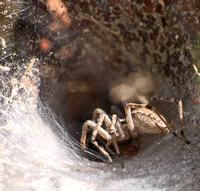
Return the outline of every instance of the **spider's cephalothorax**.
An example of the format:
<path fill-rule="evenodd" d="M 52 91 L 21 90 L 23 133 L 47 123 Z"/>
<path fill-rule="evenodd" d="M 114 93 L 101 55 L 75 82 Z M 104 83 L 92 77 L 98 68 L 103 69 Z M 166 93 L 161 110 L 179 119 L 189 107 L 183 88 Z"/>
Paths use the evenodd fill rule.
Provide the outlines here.
<path fill-rule="evenodd" d="M 137 136 L 137 134 L 153 134 L 172 133 L 173 122 L 169 125 L 166 119 L 158 112 L 157 112 L 155 108 L 147 104 L 126 103 L 124 108 L 125 110 L 125 118 L 123 119 L 119 118 L 115 113 L 110 118 L 105 111 L 99 108 L 96 108 L 93 113 L 93 120 L 88 120 L 83 124 L 81 140 L 80 140 L 82 148 L 85 149 L 86 147 L 86 139 L 88 131 L 88 127 L 92 128 L 93 130 L 91 138 L 91 142 L 108 158 L 111 163 L 112 161 L 110 155 L 121 154 L 118 147 L 118 143 L 120 143 Z M 190 143 L 184 138 L 183 129 L 183 118 L 182 101 L 174 99 L 168 99 L 158 98 L 163 101 L 173 102 L 178 104 L 180 121 L 181 136 L 179 136 L 175 133 L 172 134 L 183 140 L 187 143 Z M 101 147 L 96 140 L 97 134 L 107 141 L 106 142 L 105 148 Z M 109 147 L 113 145 L 115 152 Z"/>

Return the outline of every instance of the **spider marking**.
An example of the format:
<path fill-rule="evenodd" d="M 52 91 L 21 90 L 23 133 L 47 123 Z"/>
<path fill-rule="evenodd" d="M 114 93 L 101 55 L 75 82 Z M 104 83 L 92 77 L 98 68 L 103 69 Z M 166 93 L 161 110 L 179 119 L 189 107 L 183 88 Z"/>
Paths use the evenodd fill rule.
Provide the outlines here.
<path fill-rule="evenodd" d="M 172 132 L 173 120 L 169 125 L 168 123 L 164 116 L 163 116 L 152 106 L 148 104 L 125 103 L 124 107 L 125 113 L 125 118 L 119 118 L 115 113 L 110 117 L 105 111 L 99 108 L 96 108 L 93 113 L 93 120 L 88 120 L 83 124 L 81 137 L 80 142 L 83 149 L 86 149 L 86 139 L 89 126 L 93 130 L 91 138 L 91 143 L 95 145 L 97 148 L 103 155 L 107 157 L 110 162 L 112 162 L 110 155 L 120 154 L 118 143 L 126 141 L 135 137 L 139 134 L 154 134 L 171 133 L 175 136 L 184 141 L 188 144 L 191 143 L 184 137 L 183 126 L 183 116 L 182 101 L 177 99 L 165 99 L 161 97 L 154 97 L 154 99 L 160 99 L 161 101 L 165 101 L 174 103 L 178 104 L 179 115 L 180 123 L 180 137 L 174 132 Z M 106 140 L 105 148 L 100 146 L 96 139 L 98 134 L 101 137 Z M 113 145 L 115 152 L 109 147 Z"/>

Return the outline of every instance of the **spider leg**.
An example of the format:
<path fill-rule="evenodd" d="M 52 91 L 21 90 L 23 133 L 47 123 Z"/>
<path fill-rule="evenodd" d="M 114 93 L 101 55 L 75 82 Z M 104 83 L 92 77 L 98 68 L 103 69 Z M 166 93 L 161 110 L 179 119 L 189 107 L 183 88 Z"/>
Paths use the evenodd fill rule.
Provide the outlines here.
<path fill-rule="evenodd" d="M 116 141 L 115 139 L 113 142 L 113 144 L 117 153 L 117 154 L 121 154 L 120 153 L 117 142 Z"/>
<path fill-rule="evenodd" d="M 88 120 L 83 124 L 81 139 L 80 140 L 81 145 L 83 149 L 86 149 L 85 143 L 86 145 L 86 139 L 88 131 L 88 127 L 91 127 L 94 131 L 97 127 L 97 125 L 94 121 Z M 100 127 L 98 130 L 99 135 L 105 139 L 105 140 L 109 141 L 111 138 L 112 140 L 112 138 L 107 131 Z"/>
<path fill-rule="evenodd" d="M 112 138 L 111 139 L 106 145 L 106 149 L 112 154 L 115 155 L 116 153 L 114 153 L 109 147 L 111 143 L 112 145 L 112 142 L 114 146 L 117 153 L 118 154 L 119 154 L 119 151 L 118 146 L 116 142 L 116 137 L 118 137 L 119 136 L 117 132 L 116 125 L 117 119 L 117 115 L 112 115 L 112 117 L 111 121 L 107 114 L 103 113 L 101 114 L 100 114 L 97 125 L 97 128 L 101 127 L 101 126 L 104 120 L 106 128 L 106 130 Z"/>
<path fill-rule="evenodd" d="M 103 128 L 101 126 L 104 120 L 105 120 L 106 126 L 107 124 L 111 125 L 111 123 L 109 117 L 105 114 L 101 114 L 99 118 L 96 126 L 93 132 L 91 137 L 91 141 L 104 155 L 108 158 L 111 163 L 112 161 L 112 160 L 109 154 L 104 148 L 100 147 L 97 141 L 96 140 L 97 134 L 101 128 L 102 130 Z M 111 139 L 107 140 L 108 142 L 112 141 L 112 138 L 109 134 L 110 138 Z"/>
<path fill-rule="evenodd" d="M 135 129 L 132 117 L 131 110 L 131 109 L 142 108 L 146 108 L 147 106 L 147 104 L 140 104 L 130 103 L 126 103 L 125 108 L 126 121 L 128 125 L 128 127 L 131 133 L 131 135 L 135 137 L 136 136 L 135 134 L 136 132 L 134 131 Z"/>
<path fill-rule="evenodd" d="M 116 126 L 118 129 L 119 134 L 119 138 L 123 140 L 125 137 L 125 135 L 122 128 L 120 121 L 118 120 L 116 124 Z"/>
<path fill-rule="evenodd" d="M 178 106 L 179 115 L 180 123 L 180 130 L 183 131 L 183 111 L 182 100 L 173 98 L 164 98 L 160 96 L 159 97 L 155 96 L 154 95 L 153 99 L 156 99 L 167 102 L 176 103 Z"/>
<path fill-rule="evenodd" d="M 106 147 L 110 153 L 111 148 L 110 150 L 108 147 L 109 147 L 110 144 L 113 143 L 113 137 L 108 133 L 114 134 L 112 135 L 117 135 L 114 127 L 116 122 L 116 115 L 113 115 L 112 118 L 112 122 L 110 119 L 107 114 L 105 114 L 103 110 L 99 109 L 96 109 L 94 113 L 98 113 L 97 114 L 101 113 L 98 119 L 98 121 L 96 125 L 95 124 L 94 129 L 91 137 L 91 141 L 104 155 L 108 158 L 111 163 L 112 161 L 112 160 L 109 154 L 104 148 L 100 147 L 97 141 L 96 140 L 97 134 L 100 134 L 104 139 L 108 141 Z M 105 122 L 105 126 L 107 127 L 107 131 L 102 128 L 102 123 Z M 110 136 L 108 137 L 110 138 L 105 138 L 105 134 Z M 107 133 L 103 133 L 102 135 L 101 131 L 105 131 Z M 113 153 L 111 150 L 111 154 Z"/>
<path fill-rule="evenodd" d="M 142 108 L 146 108 L 151 110 L 155 112 L 165 124 L 166 124 L 168 133 L 171 131 L 169 130 L 171 127 L 163 117 L 155 108 L 156 107 L 154 107 L 149 104 L 141 104 L 131 103 L 127 103 L 125 107 L 126 118 L 129 129 L 129 131 L 130 129 L 132 133 L 134 129 L 134 126 L 131 113 L 131 109 Z M 158 125 L 157 123 L 156 126 L 158 126 L 159 129 L 161 129 Z"/>
<path fill-rule="evenodd" d="M 160 113 L 156 110 L 157 109 L 149 104 L 141 104 L 131 103 L 127 103 L 125 107 L 125 113 L 129 114 L 125 116 L 128 116 L 133 122 L 131 114 L 131 109 L 142 108 L 146 108 L 151 110 L 155 112 L 166 125 L 169 129 L 170 127 L 170 126 Z M 127 123 L 128 125 L 128 120 Z M 127 121 L 127 118 L 126 119 Z"/>
<path fill-rule="evenodd" d="M 95 138 L 92 138 L 91 141 L 103 154 L 107 157 L 110 162 L 112 162 L 112 160 L 109 154 L 104 148 L 100 147 L 98 143 Z"/>
<path fill-rule="evenodd" d="M 112 160 L 109 154 L 109 153 L 114 155 L 117 153 L 118 154 L 120 153 L 119 150 L 116 140 L 119 135 L 117 130 L 118 130 L 116 126 L 117 119 L 117 115 L 112 115 L 112 119 L 110 119 L 106 113 L 101 109 L 97 108 L 94 112 L 93 115 L 94 119 L 99 115 L 97 122 L 97 123 L 93 120 L 87 120 L 83 125 L 81 140 L 80 140 L 82 148 L 86 148 L 85 143 L 86 145 L 86 139 L 88 131 L 88 127 L 91 127 L 93 130 L 91 138 L 92 145 L 93 143 L 100 151 L 101 152 L 108 158 L 111 163 L 112 161 Z M 106 150 L 102 147 L 100 146 L 96 140 L 96 138 L 98 134 L 107 141 L 106 146 Z M 112 143 L 116 151 L 116 153 L 111 150 L 109 147 Z M 104 126 L 103 124 L 104 121 Z"/>
<path fill-rule="evenodd" d="M 96 117 L 101 114 L 106 114 L 106 113 L 103 109 L 99 108 L 97 108 L 93 111 L 93 115 L 92 120 L 95 121 L 99 118 Z"/>
<path fill-rule="evenodd" d="M 117 115 L 113 114 L 115 115 L 112 115 L 111 123 L 108 127 L 107 131 L 111 134 L 112 138 L 112 142 L 109 142 L 106 144 L 106 148 L 111 154 L 115 155 L 117 153 L 118 154 L 120 154 L 119 149 L 117 144 L 116 139 L 119 135 L 116 128 L 117 120 Z M 114 153 L 109 147 L 113 142 L 114 148 L 115 146 L 116 153 Z"/>
<path fill-rule="evenodd" d="M 148 105 L 147 103 L 146 108 L 151 110 L 155 112 L 165 124 L 167 127 L 165 130 L 168 132 L 166 133 L 170 133 L 170 129 L 171 131 L 173 124 L 173 120 L 170 125 L 168 123 L 164 117 L 158 112 L 156 108 L 149 104 Z M 157 123 L 156 122 L 156 126 L 160 128 Z M 164 132 L 163 129 L 162 132 Z"/>
<path fill-rule="evenodd" d="M 83 125 L 82 130 L 81 140 L 80 138 L 81 147 L 84 149 L 86 149 L 86 145 L 85 147 L 86 142 L 86 138 L 88 130 L 88 126 L 93 127 L 91 128 L 95 128 L 96 124 L 92 121 L 91 120 L 87 120 Z"/>
<path fill-rule="evenodd" d="M 111 134 L 113 134 L 112 138 L 113 136 L 113 144 L 118 155 L 119 154 L 120 154 L 118 146 L 116 139 L 119 137 L 119 132 L 118 134 L 119 131 L 117 130 L 119 130 L 117 126 L 119 121 L 118 122 L 117 115 L 115 114 L 113 115 L 112 116 L 112 120 L 111 124 L 110 129 Z"/>
<path fill-rule="evenodd" d="M 118 137 L 117 129 L 116 129 L 117 115 L 113 114 L 115 115 L 112 115 L 111 124 L 108 128 L 110 129 L 108 129 L 110 133 L 116 135 L 114 136 Z"/>
<path fill-rule="evenodd" d="M 110 162 L 112 162 L 112 160 L 108 152 L 106 152 L 104 148 L 100 147 L 96 140 L 96 138 L 97 134 L 98 134 L 103 137 L 103 138 L 109 142 L 112 141 L 112 138 L 106 130 L 105 130 L 96 123 L 94 121 L 88 120 L 83 124 L 82 137 L 81 135 L 81 140 L 80 140 L 82 148 L 85 149 L 86 147 L 85 145 L 87 133 L 88 131 L 88 127 L 90 127 L 94 130 L 93 131 L 91 138 L 91 141 L 100 151 L 101 152 L 107 157 Z M 101 123 L 101 120 L 100 121 Z"/>
<path fill-rule="evenodd" d="M 111 150 L 109 146 L 113 143 L 113 140 L 111 140 L 107 142 L 106 146 L 105 146 L 107 151 L 113 155 L 116 155 L 116 153 Z M 117 154 L 119 154 L 118 152 Z"/>
<path fill-rule="evenodd" d="M 156 123 L 155 123 L 158 128 L 159 128 L 160 132 L 161 133 L 165 133 L 161 127 Z"/>
<path fill-rule="evenodd" d="M 156 99 L 167 102 L 176 103 L 178 106 L 179 117 L 180 123 L 180 131 L 181 137 L 180 137 L 175 133 L 172 134 L 177 137 L 178 137 L 183 140 L 188 144 L 191 142 L 187 140 L 184 135 L 183 119 L 183 111 L 182 100 L 173 98 L 169 99 L 170 98 L 166 98 L 154 96 L 153 99 Z"/>
<path fill-rule="evenodd" d="M 114 128 L 116 133 L 115 136 L 115 138 L 114 136 L 112 142 L 107 142 L 106 147 L 107 150 L 113 155 L 120 154 L 120 153 L 117 141 L 115 140 L 117 139 L 121 141 L 122 140 L 125 138 L 125 134 L 124 134 L 120 123 L 118 119 L 116 119 L 115 124 L 113 127 Z M 113 152 L 109 147 L 112 143 L 115 149 L 116 153 Z M 115 119 L 115 117 L 114 119 L 112 115 L 112 120 Z"/>

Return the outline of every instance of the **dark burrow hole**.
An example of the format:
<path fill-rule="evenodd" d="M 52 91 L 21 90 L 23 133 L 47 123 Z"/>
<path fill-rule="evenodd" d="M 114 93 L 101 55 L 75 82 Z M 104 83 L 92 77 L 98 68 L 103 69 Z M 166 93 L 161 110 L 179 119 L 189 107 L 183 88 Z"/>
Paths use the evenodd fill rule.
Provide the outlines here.
<path fill-rule="evenodd" d="M 3 171 L 3 185 L 7 190 L 40 187 L 61 190 L 67 190 L 79 188 L 85 190 L 199 190 L 200 129 L 199 124 L 200 102 L 199 73 L 200 69 L 199 20 L 199 0 L 182 0 L 178 1 L 168 0 L 151 1 L 145 0 L 129 1 L 99 0 L 95 1 L 81 0 L 24 0 L 14 0 L 1 2 L 1 19 L 5 19 L 0 30 L 2 34 L 0 46 L 1 50 L 0 85 L 1 95 L 0 102 L 1 134 L 1 143 Z M 141 141 L 139 151 L 135 153 L 134 147 L 126 147 L 127 154 L 112 158 L 115 163 L 107 165 L 108 160 L 97 150 L 88 143 L 89 151 L 84 153 L 79 142 L 82 125 L 86 119 L 91 119 L 93 108 L 100 107 L 110 113 L 110 107 L 113 103 L 121 107 L 121 101 L 139 102 L 137 95 L 143 95 L 149 98 L 153 95 L 183 99 L 185 133 L 191 144 L 187 145 L 171 135 L 145 136 L 135 141 Z M 179 131 L 179 123 L 177 105 L 158 102 L 151 103 L 169 120 L 175 120 L 175 130 Z M 54 11 L 49 11 L 45 2 L 64 2 L 63 8 L 67 7 L 67 12 L 71 20 L 70 26 L 63 23 L 62 19 L 56 20 L 53 15 Z M 28 75 L 27 72 L 30 68 L 30 60 L 36 60 Z M 28 84 L 24 85 L 21 77 L 28 77 Z M 37 88 L 40 84 L 39 100 Z M 29 87 L 33 82 L 35 86 Z M 194 66 L 198 69 L 195 73 Z M 124 145 L 129 146 L 130 142 Z M 134 155 L 129 155 L 130 151 Z"/>
<path fill-rule="evenodd" d="M 128 2 L 120 1 L 116 4 L 115 1 L 103 2 L 105 1 L 95 1 L 90 3 L 80 1 L 72 2 L 67 0 L 64 4 L 67 9 L 67 15 L 56 20 L 52 16 L 46 5 L 39 1 L 28 1 L 30 7 L 26 12 L 21 14 L 16 22 L 15 28 L 14 32 L 18 47 L 18 54 L 25 58 L 35 56 L 40 59 L 39 66 L 41 80 L 40 93 L 40 98 L 44 106 L 52 116 L 55 114 L 57 120 L 72 138 L 79 142 L 82 128 L 83 122 L 92 117 L 92 113 L 95 108 L 99 107 L 110 113 L 110 108 L 114 103 L 121 107 L 121 101 L 126 98 L 132 102 L 139 101 L 137 97 L 140 93 L 143 96 L 150 97 L 155 94 L 164 95 L 168 97 L 178 96 L 182 99 L 192 100 L 195 96 L 196 80 L 192 64 L 196 61 L 191 52 L 191 47 L 197 38 L 197 32 L 198 24 L 189 27 L 190 21 L 197 24 L 198 18 L 196 14 L 193 10 L 198 8 L 198 3 L 183 2 L 176 5 L 176 12 L 173 8 L 176 3 L 169 1 L 164 1 L 152 3 L 145 1 Z M 171 120 L 170 107 L 166 112 Z M 61 18 L 67 18 L 69 22 L 66 25 L 66 20 Z M 188 14 L 181 14 L 186 10 Z"/>
<path fill-rule="evenodd" d="M 102 89 L 96 88 L 90 88 L 94 90 L 86 93 L 81 92 L 69 93 L 69 89 L 65 88 L 68 81 L 64 79 L 65 73 L 63 73 L 57 78 L 56 82 L 53 86 L 51 85 L 50 91 L 46 91 L 48 86 L 48 82 L 47 84 L 42 83 L 40 87 L 40 98 L 43 102 L 45 113 L 48 113 L 49 116 L 54 116 L 54 120 L 61 124 L 62 128 L 64 129 L 63 133 L 69 134 L 69 140 L 65 143 L 69 145 L 75 143 L 76 146 L 72 146 L 76 149 L 77 154 L 90 160 L 95 161 L 100 161 L 109 162 L 105 156 L 104 157 L 90 141 L 92 131 L 90 130 L 87 136 L 88 140 L 86 142 L 87 147 L 88 151 L 85 152 L 80 146 L 80 139 L 82 131 L 82 126 L 85 121 L 89 119 L 90 120 L 92 119 L 92 115 L 95 108 L 101 108 L 109 114 L 111 114 L 111 110 L 112 106 L 116 106 L 120 110 L 122 119 L 125 115 L 124 112 L 124 108 L 122 102 L 113 102 L 110 97 L 108 89 L 105 90 L 105 86 L 99 86 L 98 82 L 97 80 L 95 85 L 94 78 L 87 81 L 88 84 L 92 84 L 92 87 L 103 87 Z M 144 136 L 139 136 L 134 140 L 130 140 L 123 143 L 119 144 L 121 155 L 119 156 L 112 156 L 115 162 L 116 161 L 123 159 L 125 160 L 135 155 L 139 152 L 143 152 L 152 145 L 156 141 L 161 140 L 165 135 L 146 135 Z M 161 101 L 151 101 L 150 104 L 152 104 L 161 114 L 165 116 L 168 121 L 175 120 L 175 129 L 179 131 L 177 127 L 179 123 L 178 110 L 178 106 L 175 104 L 164 103 Z M 172 88 L 172 86 L 160 76 L 157 76 L 156 80 L 162 80 L 162 88 L 158 88 L 158 86 L 150 92 L 147 96 L 147 98 L 151 98 L 155 94 L 157 95 L 164 94 L 171 98 L 175 97 L 184 98 L 188 104 L 189 95 L 184 96 L 180 96 L 179 92 L 176 88 Z M 106 142 L 101 137 L 97 137 L 97 140 L 101 146 L 105 147 Z M 141 103 L 141 101 L 136 99 L 132 99 L 137 103 Z M 63 134 L 57 134 L 62 138 Z M 111 149 L 114 150 L 114 149 L 111 145 Z M 56 128 L 55 133 L 58 132 Z"/>

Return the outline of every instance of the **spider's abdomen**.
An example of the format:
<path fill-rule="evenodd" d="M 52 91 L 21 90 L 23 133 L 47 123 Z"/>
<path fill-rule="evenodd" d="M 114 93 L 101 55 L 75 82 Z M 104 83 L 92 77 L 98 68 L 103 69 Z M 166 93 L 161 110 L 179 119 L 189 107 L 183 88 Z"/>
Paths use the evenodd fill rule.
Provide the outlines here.
<path fill-rule="evenodd" d="M 139 109 L 134 109 L 132 112 L 132 116 L 134 124 L 136 129 L 139 134 L 160 134 L 166 132 L 167 132 L 168 129 L 166 125 L 163 121 L 164 120 L 166 121 L 166 120 L 162 115 L 163 119 L 163 120 L 155 112 L 149 109 L 145 108 L 137 108 Z"/>

